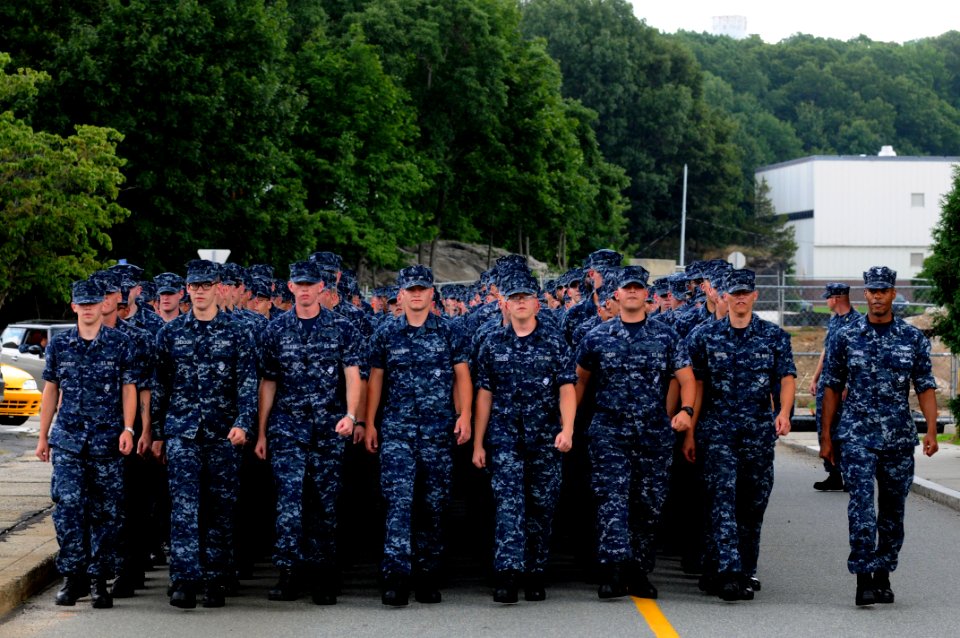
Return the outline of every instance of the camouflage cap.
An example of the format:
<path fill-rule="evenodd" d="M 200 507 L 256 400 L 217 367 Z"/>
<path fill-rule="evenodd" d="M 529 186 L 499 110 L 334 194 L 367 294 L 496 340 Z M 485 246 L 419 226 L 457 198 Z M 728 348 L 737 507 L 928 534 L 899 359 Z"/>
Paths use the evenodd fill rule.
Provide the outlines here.
<path fill-rule="evenodd" d="M 600 249 L 589 254 L 586 259 L 584 265 L 585 269 L 599 270 L 609 268 L 619 267 L 622 263 L 623 257 L 619 252 L 609 249 Z"/>
<path fill-rule="evenodd" d="M 123 277 L 119 270 L 100 270 L 90 274 L 90 279 L 98 282 L 104 294 L 118 292 L 121 290 L 121 285 Z"/>
<path fill-rule="evenodd" d="M 104 291 L 99 281 L 92 279 L 74 281 L 71 288 L 71 299 L 72 303 L 80 305 L 88 305 L 102 303 L 104 300 Z"/>
<path fill-rule="evenodd" d="M 220 281 L 221 269 L 218 264 L 209 260 L 199 259 L 189 261 L 186 266 L 187 274 L 185 281 L 188 284 Z"/>
<path fill-rule="evenodd" d="M 398 272 L 397 285 L 402 289 L 408 289 L 416 286 L 427 288 L 432 287 L 434 283 L 432 270 L 429 267 L 419 264 L 402 269 Z"/>
<path fill-rule="evenodd" d="M 318 251 L 313 253 L 309 256 L 309 260 L 315 263 L 323 270 L 328 270 L 334 272 L 340 272 L 342 268 L 342 259 L 338 254 L 327 251 Z"/>
<path fill-rule="evenodd" d="M 181 291 L 184 287 L 184 281 L 182 277 L 176 273 L 170 272 L 164 272 L 156 276 L 153 280 L 157 287 L 158 294 L 175 294 Z"/>
<path fill-rule="evenodd" d="M 730 271 L 727 275 L 725 281 L 725 291 L 730 294 L 738 292 L 751 292 L 755 290 L 755 275 L 754 271 L 747 269 L 736 269 Z"/>
<path fill-rule="evenodd" d="M 142 279 L 144 271 L 144 269 L 131 263 L 119 263 L 110 267 L 110 270 L 117 272 L 122 276 L 128 277 L 133 280 L 138 281 Z"/>
<path fill-rule="evenodd" d="M 321 274 L 320 269 L 316 262 L 307 260 L 296 262 L 289 264 L 290 277 L 290 281 L 297 284 L 314 284 L 325 280 Z"/>
<path fill-rule="evenodd" d="M 896 282 L 897 272 L 885 266 L 875 266 L 863 273 L 864 288 L 871 290 L 879 290 L 895 288 Z"/>
<path fill-rule="evenodd" d="M 829 283 L 825 286 L 825 290 L 820 297 L 823 299 L 827 299 L 836 296 L 848 296 L 850 291 L 850 286 L 843 283 Z"/>
<path fill-rule="evenodd" d="M 536 295 L 539 293 L 539 286 L 537 280 L 533 276 L 526 272 L 516 271 L 501 279 L 500 291 L 504 297 L 508 297 L 519 294 Z"/>
<path fill-rule="evenodd" d="M 640 285 L 645 288 L 648 286 L 649 272 L 641 266 L 637 265 L 631 265 L 623 268 L 619 275 L 617 282 L 618 287 L 622 288 L 632 283 Z"/>

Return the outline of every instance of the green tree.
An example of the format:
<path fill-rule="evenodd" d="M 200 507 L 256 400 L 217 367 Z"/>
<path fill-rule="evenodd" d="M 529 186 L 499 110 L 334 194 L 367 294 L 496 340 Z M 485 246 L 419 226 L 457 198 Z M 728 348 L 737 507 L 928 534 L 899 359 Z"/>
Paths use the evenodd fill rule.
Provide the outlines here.
<path fill-rule="evenodd" d="M 320 219 L 307 211 L 290 148 L 290 138 L 303 102 L 292 81 L 292 61 L 285 45 L 290 21 L 285 5 L 261 0 L 183 0 L 172 2 L 103 0 L 95 13 L 77 16 L 60 37 L 48 64 L 55 78 L 43 95 L 32 121 L 60 134 L 74 120 L 115 128 L 125 136 L 117 151 L 126 159 L 127 182 L 118 202 L 134 213 L 115 231 L 115 256 L 125 256 L 154 272 L 165 269 L 177 270 L 202 247 L 227 247 L 239 263 L 262 261 L 283 264 L 305 255 L 312 247 L 312 237 Z"/>
<path fill-rule="evenodd" d="M 320 222 L 314 234 L 315 243 L 336 251 L 354 266 L 393 267 L 400 265 L 399 247 L 413 245 L 430 237 L 424 228 L 426 220 L 415 205 L 429 186 L 421 166 L 424 160 L 415 149 L 418 130 L 415 124 L 416 114 L 405 101 L 405 94 L 385 73 L 373 47 L 367 45 L 358 26 L 350 30 L 339 43 L 331 43 L 319 28 L 307 41 L 297 59 L 297 76 L 307 101 L 294 136 L 295 154 L 302 182 L 307 192 L 307 207 L 316 213 Z"/>
<path fill-rule="evenodd" d="M 129 212 L 115 202 L 123 179 L 120 171 L 123 161 L 116 156 L 116 146 L 123 138 L 116 130 L 87 126 L 76 126 L 74 135 L 66 137 L 35 130 L 6 107 L 13 102 L 23 104 L 36 95 L 38 84 L 50 80 L 45 74 L 24 70 L 12 75 L 3 70 L 10 61 L 10 54 L 0 53 L 0 308 L 8 298 L 33 289 L 41 291 L 52 300 L 68 300 L 71 280 L 85 277 L 103 264 L 99 256 L 113 247 L 108 230 L 128 216 Z"/>
<path fill-rule="evenodd" d="M 934 303 L 941 305 L 945 311 L 934 324 L 935 332 L 954 353 L 960 352 L 960 168 L 955 167 L 953 175 L 953 186 L 941 202 L 941 216 L 933 232 L 932 254 L 925 260 L 923 271 L 918 274 L 918 278 L 926 278 L 932 282 L 931 296 Z M 960 397 L 954 397 L 951 401 L 950 406 L 955 418 L 960 418 Z"/>
<path fill-rule="evenodd" d="M 739 158 L 730 137 L 733 130 L 727 117 L 711 108 L 703 99 L 703 77 L 694 56 L 677 41 L 666 38 L 634 17 L 632 5 L 625 0 L 533 0 L 523 5 L 523 28 L 526 35 L 546 38 L 550 55 L 557 60 L 562 70 L 564 95 L 578 100 L 598 114 L 597 139 L 606 160 L 622 167 L 630 181 L 627 191 L 630 241 L 646 254 L 675 254 L 680 220 L 684 163 L 690 167 L 688 207 L 704 222 L 688 227 L 688 240 L 694 253 L 727 240 L 728 229 L 735 228 L 741 215 L 742 187 Z"/>

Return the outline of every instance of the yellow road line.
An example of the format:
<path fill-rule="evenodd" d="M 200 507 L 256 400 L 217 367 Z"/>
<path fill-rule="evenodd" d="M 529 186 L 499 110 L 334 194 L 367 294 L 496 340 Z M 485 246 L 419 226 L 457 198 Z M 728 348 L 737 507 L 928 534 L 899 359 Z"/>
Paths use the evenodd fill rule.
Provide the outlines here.
<path fill-rule="evenodd" d="M 655 601 L 651 599 L 632 597 L 633 600 L 638 610 L 652 631 L 656 638 L 679 638 L 679 635 L 664 615 Z"/>

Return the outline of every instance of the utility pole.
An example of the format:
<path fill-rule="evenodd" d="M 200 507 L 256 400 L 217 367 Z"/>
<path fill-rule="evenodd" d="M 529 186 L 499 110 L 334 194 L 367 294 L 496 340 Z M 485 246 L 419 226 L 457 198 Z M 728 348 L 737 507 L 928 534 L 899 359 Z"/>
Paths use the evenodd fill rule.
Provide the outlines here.
<path fill-rule="evenodd" d="M 685 268 L 685 243 L 686 221 L 687 182 L 688 172 L 687 164 L 684 164 L 683 173 L 683 195 L 682 206 L 681 229 L 680 244 L 679 265 L 681 268 Z"/>

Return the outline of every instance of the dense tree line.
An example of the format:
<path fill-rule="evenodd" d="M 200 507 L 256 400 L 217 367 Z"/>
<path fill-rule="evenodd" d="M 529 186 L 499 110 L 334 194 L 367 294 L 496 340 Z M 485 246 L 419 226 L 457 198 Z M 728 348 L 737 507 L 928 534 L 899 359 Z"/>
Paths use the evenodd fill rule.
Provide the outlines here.
<path fill-rule="evenodd" d="M 27 0 L 0 7 L 0 47 L 11 54 L 14 66 L 31 68 L 50 76 L 34 101 L 9 107 L 36 129 L 64 135 L 76 122 L 105 127 L 124 135 L 118 150 L 126 180 L 116 202 L 131 215 L 111 231 L 113 246 L 102 258 L 128 256 L 153 271 L 178 268 L 201 247 L 226 247 L 241 264 L 262 261 L 283 264 L 320 246 L 338 251 L 360 270 L 398 265 L 399 249 L 442 237 L 524 247 L 536 256 L 554 263 L 574 260 L 598 245 L 623 245 L 624 171 L 605 160 L 595 138 L 596 113 L 560 93 L 560 72 L 540 42 L 522 37 L 518 4 L 504 0 L 391 0 L 349 1 L 185 0 L 158 3 L 147 0 L 91 0 L 67 3 Z"/>
<path fill-rule="evenodd" d="M 766 44 L 756 36 L 741 40 L 687 32 L 672 36 L 695 55 L 707 78 L 705 91 L 710 103 L 735 117 L 738 124 L 737 145 L 743 149 L 750 168 L 812 154 L 876 155 L 882 145 L 893 145 L 900 155 L 957 155 L 960 148 L 960 79 L 956 73 L 960 60 L 960 32 L 951 31 L 939 36 L 900 44 L 876 42 L 864 36 L 846 42 L 799 34 L 775 44 Z"/>
<path fill-rule="evenodd" d="M 901 154 L 955 154 L 960 136 L 959 33 L 898 45 L 859 39 L 843 42 L 799 35 L 777 44 L 688 33 L 665 36 L 636 18 L 627 0 L 113 0 L 23 0 L 0 5 L 0 50 L 11 54 L 11 69 L 32 69 L 43 79 L 32 91 L 0 94 L 0 110 L 9 121 L 59 140 L 98 130 L 99 149 L 115 152 L 119 181 L 97 193 L 106 216 L 78 264 L 127 256 L 152 270 L 177 269 L 201 247 L 229 247 L 237 261 L 285 263 L 319 246 L 339 251 L 362 272 L 399 265 L 399 247 L 419 246 L 429 261 L 431 241 L 441 238 L 483 242 L 525 252 L 562 268 L 595 248 L 608 245 L 646 256 L 676 256 L 684 163 L 689 166 L 688 254 L 692 259 L 735 243 L 784 250 L 790 244 L 752 177 L 757 166 L 813 153 L 876 153 L 881 144 L 893 144 Z"/>

